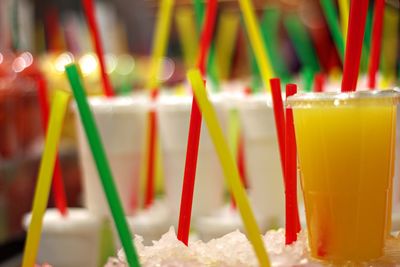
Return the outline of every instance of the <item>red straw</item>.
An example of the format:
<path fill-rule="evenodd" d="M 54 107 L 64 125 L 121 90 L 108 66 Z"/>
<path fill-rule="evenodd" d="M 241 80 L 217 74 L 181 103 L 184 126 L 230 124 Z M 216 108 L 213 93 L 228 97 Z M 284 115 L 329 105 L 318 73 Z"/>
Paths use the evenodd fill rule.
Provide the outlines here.
<path fill-rule="evenodd" d="M 156 112 L 153 108 L 149 114 L 149 120 L 148 118 L 149 126 L 148 154 L 147 165 L 147 178 L 146 183 L 145 202 L 144 204 L 146 208 L 150 207 L 154 201 L 154 192 L 155 170 L 155 165 L 156 145 L 157 131 L 156 116 Z M 154 89 L 151 93 L 151 98 L 153 102 L 156 99 L 158 94 L 158 89 Z"/>
<path fill-rule="evenodd" d="M 247 169 L 246 170 L 245 155 L 245 146 L 243 136 L 241 131 L 239 134 L 238 142 L 237 159 L 238 172 L 239 170 L 240 177 L 243 184 L 244 188 L 248 188 Z M 251 95 L 252 92 L 250 87 L 245 87 L 244 92 L 245 96 Z M 231 194 L 231 206 L 236 209 L 236 203 L 233 196 Z"/>
<path fill-rule="evenodd" d="M 95 50 L 99 61 L 102 80 L 104 93 L 108 98 L 115 95 L 110 83 L 109 78 L 106 72 L 105 62 L 104 60 L 103 49 L 100 37 L 100 34 L 97 25 L 95 16 L 95 12 L 93 2 L 93 0 L 82 0 L 85 13 L 90 32 L 92 37 L 92 41 L 94 42 Z"/>
<path fill-rule="evenodd" d="M 385 0 L 376 0 L 375 2 L 374 13 L 372 33 L 372 39 L 370 59 L 368 73 L 368 85 L 369 89 L 374 89 L 376 85 L 376 75 L 379 65 L 382 39 L 383 17 Z"/>
<path fill-rule="evenodd" d="M 323 92 L 324 90 L 325 79 L 325 75 L 322 73 L 317 73 L 314 78 L 314 92 Z"/>
<path fill-rule="evenodd" d="M 365 29 L 366 19 L 368 8 L 368 0 L 352 0 L 351 2 L 349 20 L 347 39 L 346 46 L 344 66 L 343 76 L 341 88 L 342 92 L 352 91 L 356 90 L 359 71 L 360 60 Z"/>
<path fill-rule="evenodd" d="M 285 119 L 283 103 L 282 98 L 281 87 L 279 78 L 270 79 L 270 84 L 274 111 L 275 123 L 280 154 L 282 172 L 284 178 L 285 176 L 284 174 L 285 170 Z"/>
<path fill-rule="evenodd" d="M 181 200 L 180 213 L 178 229 L 178 239 L 182 242 L 187 245 L 188 241 L 190 226 L 195 177 L 197 164 L 198 153 L 200 134 L 202 119 L 200 110 L 194 96 L 193 95 L 188 139 L 187 150 L 184 174 Z M 207 3 L 206 17 L 205 22 L 201 36 L 200 47 L 200 53 L 199 51 L 197 66 L 203 75 L 204 75 L 206 67 L 206 59 L 211 42 L 217 13 L 217 0 L 209 0 Z"/>
<path fill-rule="evenodd" d="M 59 211 L 63 216 L 66 216 L 68 212 L 66 196 L 63 181 L 62 175 L 61 168 L 58 156 L 57 155 L 54 168 L 52 188 L 55 205 Z M 38 89 L 38 93 L 40 108 L 42 120 L 42 126 L 44 131 L 46 132 L 48 123 L 49 113 L 49 104 L 47 92 L 47 88 L 46 83 L 43 77 L 38 77 L 37 80 Z"/>
<path fill-rule="evenodd" d="M 291 108 L 287 107 L 286 110 L 285 144 L 285 177 L 286 183 L 285 187 L 286 215 L 286 232 L 285 236 L 286 240 L 286 244 L 290 244 L 297 240 L 297 234 L 301 229 L 299 217 L 297 198 L 297 154 L 296 147 L 295 132 L 293 120 L 293 113 Z M 293 95 L 297 92 L 297 86 L 294 84 L 288 84 L 286 87 L 286 97 Z"/>

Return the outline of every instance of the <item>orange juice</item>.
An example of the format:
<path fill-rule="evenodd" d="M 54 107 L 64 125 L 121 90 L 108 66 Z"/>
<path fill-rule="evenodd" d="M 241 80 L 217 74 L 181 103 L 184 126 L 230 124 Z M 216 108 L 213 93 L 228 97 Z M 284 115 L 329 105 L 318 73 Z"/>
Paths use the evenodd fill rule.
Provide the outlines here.
<path fill-rule="evenodd" d="M 393 164 L 394 134 L 396 115 L 396 104 L 398 95 L 395 91 L 385 92 L 328 93 L 297 95 L 288 100 L 293 110 L 302 186 L 305 205 L 309 241 L 312 257 L 322 260 L 334 262 L 350 261 L 357 262 L 379 258 L 383 253 L 391 206 L 391 186 L 393 175 Z"/>

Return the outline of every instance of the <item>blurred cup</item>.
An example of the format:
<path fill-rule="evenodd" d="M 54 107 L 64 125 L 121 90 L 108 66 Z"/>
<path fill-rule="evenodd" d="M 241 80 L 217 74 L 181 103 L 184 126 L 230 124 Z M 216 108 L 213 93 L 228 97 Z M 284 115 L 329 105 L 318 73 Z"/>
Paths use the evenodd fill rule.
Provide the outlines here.
<path fill-rule="evenodd" d="M 181 199 L 182 188 L 187 147 L 192 98 L 187 96 L 160 96 L 157 106 L 157 112 L 165 179 L 165 196 L 167 205 L 171 210 L 174 217 L 174 224 L 178 221 Z M 224 180 L 221 169 L 214 146 L 209 135 L 205 124 L 203 124 L 201 131 L 194 194 L 193 207 L 192 214 L 194 219 L 200 216 L 209 214 L 213 211 L 223 206 L 224 202 Z M 219 107 L 218 100 L 214 99 L 214 103 L 217 108 L 217 113 L 221 116 L 221 110 Z"/>
<path fill-rule="evenodd" d="M 383 256 L 385 241 L 390 231 L 392 183 L 394 168 L 394 149 L 396 113 L 396 107 L 399 97 L 399 92 L 378 90 L 346 93 L 320 93 L 298 94 L 289 98 L 287 103 L 293 108 L 295 129 L 306 215 L 309 242 L 312 258 L 335 263 L 369 261 Z"/>
<path fill-rule="evenodd" d="M 63 217 L 57 209 L 48 209 L 44 215 L 40 245 L 37 257 L 37 263 L 48 263 L 53 266 L 72 267 L 80 266 L 91 267 L 98 267 L 100 256 L 100 239 L 101 221 L 100 217 L 95 216 L 85 209 L 75 208 L 70 208 L 67 216 Z M 28 229 L 32 215 L 29 213 L 23 218 L 23 226 Z"/>
<path fill-rule="evenodd" d="M 253 209 L 268 221 L 264 224 L 269 228 L 283 226 L 284 224 L 285 207 L 284 190 L 281 165 L 277 140 L 271 96 L 266 94 L 258 94 L 245 97 L 238 104 L 238 109 L 243 137 L 245 153 L 245 159 L 249 188 L 249 195 L 252 202 Z"/>
<path fill-rule="evenodd" d="M 145 140 L 146 120 L 146 116 L 150 106 L 148 98 L 140 96 L 126 96 L 122 97 L 104 98 L 106 97 L 93 97 L 88 100 L 95 119 L 106 154 L 125 213 L 130 216 L 134 212 L 136 200 L 139 190 L 139 177 L 142 146 Z M 77 119 L 77 128 L 80 162 L 83 175 L 84 204 L 92 213 L 100 215 L 109 215 L 109 209 L 93 158 L 80 119 Z"/>

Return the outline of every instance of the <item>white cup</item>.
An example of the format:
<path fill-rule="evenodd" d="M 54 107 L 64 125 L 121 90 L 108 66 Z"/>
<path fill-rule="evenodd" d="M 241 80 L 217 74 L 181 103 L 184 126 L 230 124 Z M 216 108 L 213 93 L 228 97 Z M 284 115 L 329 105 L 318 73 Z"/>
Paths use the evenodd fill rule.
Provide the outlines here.
<path fill-rule="evenodd" d="M 177 223 L 179 216 L 184 171 L 188 138 L 191 109 L 192 97 L 186 96 L 161 96 L 157 104 L 157 113 L 162 152 L 165 180 L 165 196 L 167 205 L 171 210 L 174 217 L 172 222 Z M 222 170 L 213 144 L 205 124 L 202 124 L 201 132 L 198 157 L 195 184 L 192 214 L 193 220 L 199 216 L 208 214 L 224 205 L 224 179 L 222 175 Z M 217 98 L 213 98 L 213 102 L 221 122 L 222 120 L 222 112 Z"/>
<path fill-rule="evenodd" d="M 42 234 L 37 259 L 38 264 L 48 263 L 53 266 L 68 267 L 84 266 L 87 267 L 98 267 L 100 256 L 100 248 L 99 246 L 100 240 L 101 218 L 92 214 L 87 209 L 74 208 L 70 208 L 67 216 L 63 217 L 57 209 L 48 209 L 45 214 L 43 219 Z M 28 229 L 31 218 L 31 214 L 24 215 L 23 226 Z"/>
<path fill-rule="evenodd" d="M 143 96 L 126 96 L 112 98 L 96 97 L 90 98 L 89 102 L 110 166 L 119 196 L 126 215 L 134 214 L 134 197 L 138 196 L 142 148 L 145 138 L 146 120 L 150 104 L 149 100 Z M 84 204 L 91 212 L 101 215 L 110 215 L 109 209 L 95 164 L 80 119 L 76 119 L 80 161 L 83 176 Z"/>
<path fill-rule="evenodd" d="M 163 201 L 157 201 L 148 208 L 139 211 L 134 215 L 127 218 L 128 223 L 132 234 L 142 236 L 144 245 L 153 245 L 152 241 L 158 241 L 168 230 L 172 224 L 172 220 L 170 216 L 170 211 Z"/>
<path fill-rule="evenodd" d="M 253 210 L 257 210 L 261 214 L 267 218 L 269 227 L 283 226 L 284 221 L 285 209 L 284 190 L 280 158 L 277 140 L 271 95 L 261 94 L 258 95 L 252 95 L 242 99 L 238 105 L 239 116 L 242 127 L 245 149 L 245 161 L 249 186 L 249 194 L 252 201 Z"/>

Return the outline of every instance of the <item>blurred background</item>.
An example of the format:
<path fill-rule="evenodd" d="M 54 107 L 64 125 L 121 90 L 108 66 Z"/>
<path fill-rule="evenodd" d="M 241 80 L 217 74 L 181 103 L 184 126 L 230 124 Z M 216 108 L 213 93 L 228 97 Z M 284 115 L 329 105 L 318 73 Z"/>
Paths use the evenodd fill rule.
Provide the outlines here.
<path fill-rule="evenodd" d="M 48 92 L 56 89 L 69 89 L 63 72 L 64 65 L 75 60 L 79 63 L 91 95 L 99 94 L 101 90 L 98 62 L 96 58 L 80 0 L 0 0 L 0 260 L 11 253 L 22 242 L 24 235 L 21 225 L 22 215 L 31 209 L 33 193 L 43 144 L 43 133 L 38 92 L 39 80 L 44 78 Z M 319 72 L 333 81 L 339 77 L 342 69 L 341 56 L 335 45 L 334 35 L 330 30 L 325 11 L 319 0 L 258 0 L 253 2 L 257 10 L 265 43 L 276 73 L 284 82 L 297 81 L 306 89 L 312 86 L 313 77 Z M 105 52 L 107 70 L 117 94 L 126 94 L 143 89 L 147 76 L 153 36 L 159 1 L 153 0 L 96 0 L 96 13 Z M 216 81 L 245 80 L 254 91 L 262 89 L 261 81 L 242 21 L 237 1 L 219 0 L 218 19 L 214 35 L 215 59 L 208 73 L 214 87 L 220 86 Z M 176 0 L 175 4 L 167 54 L 163 61 L 163 71 L 158 77 L 167 91 L 184 82 L 185 70 L 194 64 L 193 55 L 198 44 L 198 30 L 192 0 Z M 380 65 L 381 88 L 399 84 L 399 0 L 386 1 L 383 33 L 382 54 Z M 82 206 L 81 177 L 77 157 L 73 117 L 70 112 L 65 125 L 60 150 L 60 159 L 69 206 Z M 366 57 L 370 46 L 373 1 L 371 1 L 364 44 Z M 335 8 L 335 15 L 340 24 L 342 33 L 345 29 L 339 1 L 330 0 Z M 360 68 L 365 72 L 367 67 L 365 61 Z M 55 205 L 50 197 L 50 206 Z"/>

